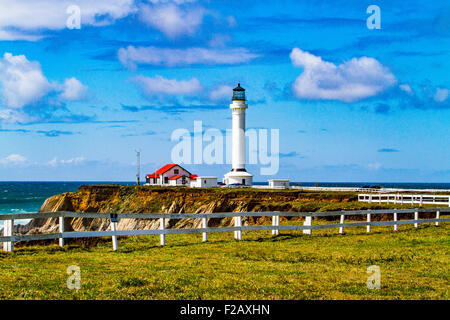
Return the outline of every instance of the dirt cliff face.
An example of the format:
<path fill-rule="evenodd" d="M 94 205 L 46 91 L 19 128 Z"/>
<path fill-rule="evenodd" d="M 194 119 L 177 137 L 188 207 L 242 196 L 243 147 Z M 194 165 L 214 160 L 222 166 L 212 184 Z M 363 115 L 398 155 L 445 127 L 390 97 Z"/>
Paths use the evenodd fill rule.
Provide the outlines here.
<path fill-rule="evenodd" d="M 353 193 L 329 193 L 307 192 L 292 190 L 229 189 L 219 188 L 203 188 L 199 189 L 178 187 L 156 187 L 105 185 L 86 185 L 79 188 L 77 192 L 56 195 L 46 200 L 39 211 L 44 212 L 69 211 L 79 212 L 120 213 L 200 213 L 252 211 L 309 211 L 312 207 L 304 204 L 319 203 L 333 203 L 352 202 L 357 198 Z M 109 219 L 95 219 L 65 218 L 66 231 L 80 231 L 107 230 L 109 226 Z M 57 218 L 33 219 L 26 227 L 24 231 L 32 233 L 56 232 L 58 227 Z M 121 219 L 118 224 L 118 229 L 156 229 L 159 225 L 159 220 Z M 185 219 L 167 221 L 167 227 L 175 228 L 190 227 L 200 227 L 201 220 Z M 209 226 L 220 226 L 231 225 L 232 221 L 229 217 L 225 219 L 210 219 Z M 262 217 L 257 219 L 251 218 L 244 218 L 244 224 L 261 223 L 271 218 Z"/>

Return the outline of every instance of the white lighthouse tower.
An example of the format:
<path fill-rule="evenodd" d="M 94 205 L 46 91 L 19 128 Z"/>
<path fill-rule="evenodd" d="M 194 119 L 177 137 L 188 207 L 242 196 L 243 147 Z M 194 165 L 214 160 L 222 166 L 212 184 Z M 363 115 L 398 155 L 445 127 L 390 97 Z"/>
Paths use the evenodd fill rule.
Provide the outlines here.
<path fill-rule="evenodd" d="M 239 82 L 237 87 L 233 89 L 232 103 L 230 107 L 232 110 L 232 170 L 224 175 L 224 183 L 227 185 L 233 184 L 252 185 L 252 181 L 253 177 L 250 173 L 246 172 L 245 165 L 245 154 L 246 150 L 245 141 L 245 113 L 248 106 L 246 103 L 245 93 L 245 89 L 241 87 Z"/>

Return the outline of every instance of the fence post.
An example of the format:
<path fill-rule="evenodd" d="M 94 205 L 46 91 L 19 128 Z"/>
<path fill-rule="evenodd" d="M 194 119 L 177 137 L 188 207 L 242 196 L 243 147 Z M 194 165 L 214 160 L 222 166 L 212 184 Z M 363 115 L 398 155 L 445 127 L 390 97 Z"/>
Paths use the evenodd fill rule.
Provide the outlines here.
<path fill-rule="evenodd" d="M 367 213 L 367 222 L 370 223 L 371 221 L 371 214 L 369 213 Z M 366 232 L 367 232 L 369 233 L 371 229 L 370 227 L 372 227 L 368 224 L 366 227 Z"/>
<path fill-rule="evenodd" d="M 280 215 L 278 215 L 277 218 L 277 226 L 280 226 Z M 279 231 L 280 233 L 279 229 L 275 230 L 277 231 L 276 235 L 279 235 Z"/>
<path fill-rule="evenodd" d="M 235 227 L 241 227 L 242 225 L 242 217 L 240 216 L 236 216 L 234 217 Z M 241 230 L 237 230 L 236 232 L 235 230 L 235 239 L 238 240 L 242 240 L 242 232 Z"/>
<path fill-rule="evenodd" d="M 160 218 L 160 222 L 159 229 L 161 230 L 165 230 L 165 218 Z M 165 245 L 165 234 L 160 234 L 160 245 L 163 246 Z"/>
<path fill-rule="evenodd" d="M 387 204 L 389 204 L 390 195 L 387 195 Z"/>
<path fill-rule="evenodd" d="M 437 221 L 440 217 L 440 210 L 437 210 L 436 213 L 436 219 Z M 435 224 L 437 227 L 439 224 L 438 220 Z"/>
<path fill-rule="evenodd" d="M 344 224 L 344 219 L 345 215 L 341 214 L 343 215 L 340 215 L 340 224 Z M 339 233 L 342 234 L 343 232 L 343 227 L 339 227 Z"/>
<path fill-rule="evenodd" d="M 118 245 L 116 232 L 117 230 L 117 222 L 112 222 L 111 220 L 111 229 L 114 233 L 112 237 L 112 240 L 113 250 L 116 251 L 118 250 Z"/>
<path fill-rule="evenodd" d="M 58 218 L 59 220 L 59 233 L 63 233 L 65 228 L 64 223 L 64 217 L 60 217 Z M 64 239 L 61 234 L 61 237 L 59 239 L 59 246 L 62 247 L 63 247 L 65 243 Z"/>
<path fill-rule="evenodd" d="M 417 220 L 419 219 L 418 214 L 419 216 L 419 212 L 417 210 L 414 214 L 414 220 L 418 221 Z M 416 223 L 418 222 L 414 223 L 414 227 L 417 228 L 418 227 L 418 223 Z"/>
<path fill-rule="evenodd" d="M 370 193 L 369 197 L 369 201 L 367 202 L 372 203 L 372 196 Z"/>
<path fill-rule="evenodd" d="M 6 237 L 10 237 L 14 234 L 13 233 L 14 220 L 4 220 L 3 225 L 3 235 Z M 13 241 L 8 241 L 10 242 L 3 242 L 3 251 L 9 252 L 13 252 L 13 249 L 14 245 Z"/>
<path fill-rule="evenodd" d="M 305 217 L 304 226 L 312 226 L 312 216 L 307 216 Z M 312 233 L 312 229 L 303 229 L 303 233 L 306 234 L 310 235 Z"/>
<path fill-rule="evenodd" d="M 273 216 L 272 217 L 272 226 L 274 226 L 278 227 L 279 225 L 280 217 L 275 215 Z M 279 235 L 279 229 L 273 229 L 272 231 L 272 235 Z"/>
<path fill-rule="evenodd" d="M 403 205 L 404 199 L 403 195 L 401 195 L 401 205 Z"/>
<path fill-rule="evenodd" d="M 242 229 L 238 231 L 238 239 L 241 240 L 242 240 Z M 239 223 L 239 227 L 242 227 L 242 216 L 239 216 L 238 219 Z"/>
<path fill-rule="evenodd" d="M 207 227 L 207 218 L 202 218 L 202 228 L 206 229 Z M 205 242 L 207 241 L 207 232 L 203 232 L 202 235 L 202 241 Z"/>
<path fill-rule="evenodd" d="M 423 197 L 421 194 L 420 199 L 420 206 L 424 205 L 423 204 Z"/>
<path fill-rule="evenodd" d="M 276 217 L 274 214 L 272 217 L 272 226 L 276 226 Z M 272 235 L 275 235 L 276 234 L 276 230 L 274 229 L 272 229 Z"/>
<path fill-rule="evenodd" d="M 394 222 L 397 222 L 398 218 L 397 216 L 397 212 L 395 210 L 394 213 Z M 397 224 L 394 224 L 394 231 L 397 231 Z"/>

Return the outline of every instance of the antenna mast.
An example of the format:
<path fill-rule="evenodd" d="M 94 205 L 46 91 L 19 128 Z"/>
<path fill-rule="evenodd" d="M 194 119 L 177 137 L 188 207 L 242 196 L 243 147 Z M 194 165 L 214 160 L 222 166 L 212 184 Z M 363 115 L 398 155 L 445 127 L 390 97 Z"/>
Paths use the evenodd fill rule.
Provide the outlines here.
<path fill-rule="evenodd" d="M 135 150 L 137 158 L 137 172 L 136 176 L 137 180 L 137 185 L 140 185 L 140 171 L 141 167 L 140 156 L 141 152 L 139 148 L 138 150 Z"/>

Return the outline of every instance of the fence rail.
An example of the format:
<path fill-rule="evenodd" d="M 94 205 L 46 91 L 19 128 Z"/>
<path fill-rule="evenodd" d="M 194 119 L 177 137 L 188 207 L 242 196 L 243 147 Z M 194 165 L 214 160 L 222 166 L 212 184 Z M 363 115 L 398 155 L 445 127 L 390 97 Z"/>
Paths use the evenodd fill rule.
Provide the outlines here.
<path fill-rule="evenodd" d="M 358 201 L 363 202 L 373 203 L 377 203 L 408 204 L 412 205 L 417 204 L 424 205 L 422 204 L 445 205 L 450 206 L 450 195 L 411 194 L 358 194 Z"/>
<path fill-rule="evenodd" d="M 385 192 L 384 189 L 371 188 L 353 187 L 317 187 L 299 186 L 293 185 L 289 188 L 294 189 L 306 191 L 328 191 L 349 192 L 380 192 L 378 193 Z M 262 187 L 260 186 L 251 186 L 254 187 Z M 267 188 L 267 185 L 263 187 Z"/>
<path fill-rule="evenodd" d="M 328 229 L 339 228 L 339 233 L 343 233 L 343 228 L 354 227 L 366 227 L 367 232 L 371 231 L 371 226 L 393 226 L 395 232 L 398 225 L 414 224 L 417 228 L 419 223 L 434 223 L 437 227 L 440 222 L 450 222 L 450 218 L 440 218 L 441 213 L 450 213 L 450 209 L 421 209 L 392 209 L 320 212 L 239 212 L 192 214 L 141 213 L 118 214 L 112 213 L 91 213 L 61 212 L 10 214 L 0 215 L 0 220 L 4 221 L 3 235 L 0 239 L 3 244 L 3 251 L 13 252 L 14 242 L 59 239 L 59 245 L 64 247 L 64 239 L 73 238 L 100 237 L 112 237 L 113 250 L 118 250 L 117 236 L 142 235 L 160 235 L 160 244 L 165 245 L 165 235 L 172 234 L 202 233 L 202 240 L 207 242 L 207 234 L 219 232 L 234 232 L 234 239 L 242 240 L 242 231 L 272 231 L 272 235 L 278 235 L 281 230 L 287 231 L 302 230 L 304 234 L 311 234 L 314 229 Z M 14 220 L 29 219 L 32 218 L 58 218 L 58 233 L 45 234 L 13 235 Z M 64 218 L 98 218 L 110 220 L 110 230 L 104 231 L 64 232 Z M 159 219 L 159 229 L 117 230 L 118 219 Z M 202 228 L 170 229 L 165 227 L 166 219 L 202 219 Z M 272 225 L 252 226 L 242 226 L 242 217 L 262 217 L 265 216 L 272 216 Z M 207 227 L 208 218 L 234 218 L 234 227 Z M 340 223 L 312 225 L 313 217 L 325 217 L 328 216 L 340 216 Z M 303 225 L 280 225 L 280 216 L 289 217 L 305 217 Z M 393 214 L 393 221 L 371 221 L 371 216 L 381 214 Z M 366 216 L 366 221 L 360 222 L 344 222 L 346 216 L 362 216 Z M 414 213 L 414 220 L 398 220 L 399 214 L 407 214 Z M 429 219 L 419 219 L 419 213 L 436 213 L 435 218 Z"/>

